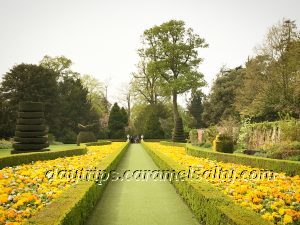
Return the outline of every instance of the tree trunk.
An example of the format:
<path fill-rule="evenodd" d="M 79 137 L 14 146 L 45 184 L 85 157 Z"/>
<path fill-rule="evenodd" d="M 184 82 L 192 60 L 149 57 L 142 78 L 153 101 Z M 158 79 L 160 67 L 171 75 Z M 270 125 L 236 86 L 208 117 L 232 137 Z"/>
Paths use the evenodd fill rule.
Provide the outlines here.
<path fill-rule="evenodd" d="M 185 140 L 184 131 L 183 126 L 182 119 L 179 114 L 178 110 L 177 101 L 177 91 L 172 91 L 173 99 L 173 105 L 174 127 L 174 131 L 172 136 L 172 140 L 175 142 L 184 142 Z"/>
<path fill-rule="evenodd" d="M 176 122 L 176 121 L 179 117 L 178 107 L 177 102 L 177 91 L 172 91 L 173 101 L 173 112 L 174 122 Z"/>

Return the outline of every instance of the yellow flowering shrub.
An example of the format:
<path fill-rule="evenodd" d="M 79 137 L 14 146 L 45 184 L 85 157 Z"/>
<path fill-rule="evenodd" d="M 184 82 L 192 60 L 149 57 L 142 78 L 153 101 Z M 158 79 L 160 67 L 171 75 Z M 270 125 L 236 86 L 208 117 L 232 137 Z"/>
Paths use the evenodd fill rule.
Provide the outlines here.
<path fill-rule="evenodd" d="M 248 208 L 260 214 L 264 219 L 272 222 L 275 224 L 300 224 L 300 179 L 299 175 L 292 177 L 287 176 L 283 173 L 274 173 L 275 177 L 274 179 L 250 179 L 249 177 L 238 179 L 217 179 L 210 177 L 206 177 L 205 181 L 209 182 L 231 198 L 235 203 Z M 146 145 L 154 151 L 158 151 L 161 153 L 174 160 L 188 170 L 191 167 L 201 167 L 203 171 L 218 167 L 224 170 L 234 170 L 238 174 L 243 171 L 249 171 L 258 170 L 260 169 L 239 164 L 219 162 L 205 158 L 200 158 L 187 155 L 183 147 L 169 146 L 163 145 L 156 143 L 147 142 Z"/>
<path fill-rule="evenodd" d="M 76 180 L 64 178 L 60 179 L 49 179 L 45 176 L 45 172 L 53 167 L 70 170 L 83 168 L 86 169 L 93 168 L 97 166 L 101 160 L 108 156 L 120 148 L 125 143 L 115 142 L 110 145 L 92 146 L 87 147 L 89 152 L 85 155 L 62 158 L 58 158 L 54 160 L 42 161 L 37 161 L 32 164 L 22 165 L 14 167 L 7 167 L 0 170 L 0 225 L 14 225 L 21 224 L 28 218 L 35 214 L 39 210 L 52 201 L 52 199 L 58 198 L 62 192 L 72 185 L 76 185 Z"/>

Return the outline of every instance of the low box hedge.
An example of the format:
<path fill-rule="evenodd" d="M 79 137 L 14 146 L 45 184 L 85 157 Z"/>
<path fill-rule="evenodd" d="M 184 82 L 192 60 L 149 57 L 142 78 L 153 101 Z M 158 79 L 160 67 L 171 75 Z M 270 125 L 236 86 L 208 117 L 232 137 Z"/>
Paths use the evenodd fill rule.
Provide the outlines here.
<path fill-rule="evenodd" d="M 182 147 L 186 147 L 186 143 L 178 142 L 163 141 L 160 141 L 160 144 L 168 146 L 173 146 Z"/>
<path fill-rule="evenodd" d="M 0 158 L 0 169 L 7 167 L 15 166 L 23 164 L 28 164 L 34 161 L 43 160 L 50 160 L 62 157 L 68 157 L 78 155 L 82 155 L 87 153 L 87 149 L 83 148 L 79 148 L 77 149 L 66 150 L 56 151 L 38 152 L 34 152 L 18 154 L 8 156 Z"/>
<path fill-rule="evenodd" d="M 227 196 L 226 196 L 212 185 L 205 181 L 191 181 L 193 180 L 177 181 L 174 179 L 172 183 L 177 191 L 191 209 L 198 220 L 200 224 L 213 225 L 258 225 L 268 225 L 273 224 L 262 219 L 260 215 L 244 207 L 237 205 Z M 184 168 L 173 160 L 162 154 L 152 151 L 144 142 L 142 144 L 154 161 L 161 170 L 173 170 L 177 171 L 184 170 Z"/>
<path fill-rule="evenodd" d="M 186 150 L 187 154 L 197 157 L 208 158 L 214 160 L 233 163 L 242 164 L 263 169 L 271 170 L 277 172 L 285 172 L 288 176 L 300 175 L 300 162 L 295 161 L 283 160 L 265 158 L 253 156 L 233 154 L 223 153 L 208 150 L 204 148 L 193 146 L 190 144 L 186 144 Z"/>
<path fill-rule="evenodd" d="M 97 203 L 101 197 L 104 190 L 108 182 L 102 182 L 102 185 L 99 185 L 94 182 L 90 181 L 82 181 L 77 184 L 71 187 L 62 194 L 59 198 L 55 199 L 48 205 L 43 209 L 31 218 L 24 224 L 29 225 L 43 225 L 47 224 L 52 225 L 80 225 L 85 223 L 88 217 Z M 129 143 L 124 144 L 123 146 L 113 154 L 104 159 L 97 167 L 97 169 L 102 170 L 110 171 L 116 169 L 118 163 L 126 151 L 129 145 Z"/>
<path fill-rule="evenodd" d="M 81 143 L 84 144 L 86 146 L 95 146 L 108 145 L 112 143 L 113 142 L 109 141 L 101 140 L 102 141 L 95 142 Z"/>

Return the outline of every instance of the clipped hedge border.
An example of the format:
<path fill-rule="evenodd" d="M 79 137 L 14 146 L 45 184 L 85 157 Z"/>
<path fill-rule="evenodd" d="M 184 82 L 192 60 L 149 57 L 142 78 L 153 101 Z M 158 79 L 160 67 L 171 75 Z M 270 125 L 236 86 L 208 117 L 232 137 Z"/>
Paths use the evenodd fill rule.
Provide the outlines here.
<path fill-rule="evenodd" d="M 89 215 L 90 215 L 98 201 L 101 197 L 104 190 L 108 182 L 108 181 L 102 183 L 102 185 L 99 185 L 94 182 L 88 181 L 82 181 L 77 184 L 66 191 L 58 198 L 53 200 L 53 202 L 47 206 L 31 218 L 24 225 L 43 225 L 47 224 L 64 225 L 80 225 L 85 223 Z M 113 154 L 103 159 L 101 163 L 97 166 L 97 170 L 98 169 L 109 171 L 115 169 L 123 155 L 124 155 L 130 144 L 128 142 Z"/>
<path fill-rule="evenodd" d="M 262 219 L 260 215 L 248 209 L 236 204 L 227 196 L 226 196 L 212 185 L 204 181 L 195 182 L 190 180 L 180 181 L 173 180 L 172 183 L 177 191 L 191 209 L 200 224 L 213 225 L 258 225 L 269 225 L 274 224 Z M 146 144 L 142 142 L 143 147 L 144 147 L 158 167 L 162 170 L 173 170 L 177 171 L 184 170 L 184 168 L 173 160 L 162 154 L 152 151 Z"/>
<path fill-rule="evenodd" d="M 57 151 L 37 152 L 23 153 L 0 158 L 0 169 L 7 167 L 17 166 L 17 165 L 33 163 L 31 162 L 36 161 L 50 160 L 62 157 L 67 157 L 86 154 L 87 153 L 87 149 L 82 148 L 78 148 L 78 149 L 65 150 Z"/>
<path fill-rule="evenodd" d="M 109 145 L 113 142 L 109 141 L 103 141 L 105 140 L 101 141 L 95 142 L 82 143 L 83 145 L 88 146 L 98 146 L 105 145 Z"/>
<path fill-rule="evenodd" d="M 207 150 L 200 147 L 193 146 L 190 144 L 186 144 L 186 150 L 187 154 L 192 156 L 212 159 L 213 160 L 221 161 L 226 163 L 228 162 L 233 163 L 242 164 L 254 167 L 270 170 L 277 172 L 285 172 L 288 176 L 300 175 L 300 162 L 286 160 L 282 160 L 266 158 L 258 157 L 254 156 L 242 155 L 223 153 Z"/>
<path fill-rule="evenodd" d="M 160 141 L 160 144 L 168 146 L 173 146 L 182 147 L 186 147 L 186 143 L 178 142 L 163 141 Z"/>

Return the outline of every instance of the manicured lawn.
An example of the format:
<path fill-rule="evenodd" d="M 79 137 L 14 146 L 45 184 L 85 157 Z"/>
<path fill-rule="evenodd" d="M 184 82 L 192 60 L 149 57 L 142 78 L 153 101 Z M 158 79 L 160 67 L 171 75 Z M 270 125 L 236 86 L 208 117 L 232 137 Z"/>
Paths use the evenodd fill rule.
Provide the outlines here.
<path fill-rule="evenodd" d="M 49 147 L 51 151 L 56 151 L 69 150 L 78 148 L 79 147 L 75 144 L 63 144 L 59 145 L 50 145 L 50 147 Z M 10 153 L 12 149 L 0 149 L 0 158 L 3 157 L 9 156 L 12 154 Z"/>

